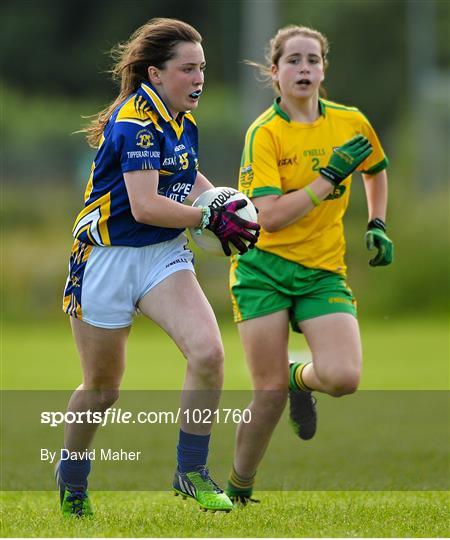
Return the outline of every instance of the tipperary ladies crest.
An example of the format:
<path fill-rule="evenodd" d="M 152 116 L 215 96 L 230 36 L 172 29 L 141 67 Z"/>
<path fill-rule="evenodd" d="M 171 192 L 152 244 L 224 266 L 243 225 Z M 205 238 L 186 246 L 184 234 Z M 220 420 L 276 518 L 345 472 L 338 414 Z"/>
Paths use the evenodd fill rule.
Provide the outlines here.
<path fill-rule="evenodd" d="M 148 148 L 153 145 L 152 138 L 153 140 L 153 134 L 147 129 L 143 129 L 139 131 L 138 131 L 136 135 L 136 145 L 141 148 Z"/>

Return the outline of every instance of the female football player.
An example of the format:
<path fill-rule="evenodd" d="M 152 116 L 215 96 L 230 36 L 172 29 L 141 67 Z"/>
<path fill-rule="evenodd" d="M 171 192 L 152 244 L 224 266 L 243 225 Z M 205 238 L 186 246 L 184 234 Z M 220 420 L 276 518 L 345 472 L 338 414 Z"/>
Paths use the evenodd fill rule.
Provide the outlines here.
<path fill-rule="evenodd" d="M 385 171 L 388 161 L 372 127 L 360 110 L 320 98 L 327 64 L 328 42 L 320 32 L 305 27 L 289 26 L 279 30 L 271 42 L 266 66 L 258 66 L 273 84 L 278 96 L 272 106 L 256 119 L 247 132 L 240 171 L 240 189 L 251 198 L 258 209 L 261 234 L 256 250 L 232 259 L 230 282 L 233 307 L 255 390 L 251 405 L 252 423 L 238 425 L 235 457 L 227 491 L 231 498 L 244 504 L 250 500 L 256 471 L 285 406 L 289 388 L 291 423 L 300 439 L 311 439 L 316 429 L 315 399 L 311 395 L 312 390 L 339 397 L 356 391 L 361 370 L 361 348 L 355 301 L 346 281 L 345 244 L 342 219 L 349 200 L 352 173 L 357 170 L 362 173 L 367 196 L 369 217 L 366 238 L 368 249 L 377 248 L 377 253 L 370 263 L 373 267 L 392 263 L 393 246 L 386 234 L 387 178 Z M 295 332 L 303 332 L 312 354 L 312 363 L 288 363 L 289 323 Z"/>
<path fill-rule="evenodd" d="M 83 370 L 83 381 L 70 399 L 68 411 L 104 411 L 116 401 L 125 367 L 125 346 L 136 309 L 162 327 L 175 342 L 188 361 L 181 406 L 183 410 L 199 407 L 215 411 L 218 403 L 223 377 L 223 348 L 215 316 L 196 279 L 184 229 L 188 227 L 197 228 L 199 233 L 206 227 L 219 237 L 225 252 L 229 253 L 229 243 L 234 244 L 242 254 L 247 250 L 244 239 L 252 248 L 257 236 L 245 229 L 258 230 L 259 225 L 240 219 L 234 212 L 244 204 L 233 202 L 218 208 L 199 208 L 182 204 L 187 197 L 193 199 L 213 185 L 198 171 L 198 140 L 196 123 L 189 111 L 196 108 L 203 88 L 205 63 L 200 34 L 187 23 L 170 19 L 153 19 L 136 31 L 127 42 L 118 46 L 113 74 L 120 82 L 120 93 L 114 102 L 96 116 L 86 131 L 89 143 L 97 149 L 86 190 L 84 207 L 76 219 L 73 230 L 75 241 L 71 253 L 69 274 L 64 294 L 64 310 L 69 315 Z M 176 455 L 178 463 L 173 486 L 177 493 L 194 498 L 204 509 L 228 510 L 233 506 L 226 494 L 211 480 L 206 465 L 211 426 L 207 424 L 190 424 L 182 421 Z M 90 515 L 92 510 L 87 491 L 87 478 L 90 468 L 89 459 L 62 459 L 57 468 L 57 480 L 60 491 L 63 514 Z M 91 445 L 97 424 L 66 424 L 64 457 L 78 456 Z"/>

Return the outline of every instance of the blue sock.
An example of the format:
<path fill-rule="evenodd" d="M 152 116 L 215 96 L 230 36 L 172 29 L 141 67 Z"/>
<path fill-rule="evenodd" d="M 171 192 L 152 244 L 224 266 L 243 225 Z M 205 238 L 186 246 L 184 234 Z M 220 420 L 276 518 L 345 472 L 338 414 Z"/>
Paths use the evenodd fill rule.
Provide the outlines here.
<path fill-rule="evenodd" d="M 179 443 L 177 447 L 177 458 L 179 471 L 183 473 L 192 471 L 197 469 L 198 467 L 206 465 L 208 455 L 210 435 L 199 435 L 187 433 L 180 429 L 179 439 Z"/>
<path fill-rule="evenodd" d="M 91 463 L 90 459 L 80 459 L 76 460 L 69 459 L 65 460 L 61 460 L 59 467 L 59 473 L 62 480 L 69 490 L 74 490 L 78 488 L 87 489 L 88 482 L 87 478 L 91 469 Z M 68 454 L 64 453 L 64 457 Z"/>

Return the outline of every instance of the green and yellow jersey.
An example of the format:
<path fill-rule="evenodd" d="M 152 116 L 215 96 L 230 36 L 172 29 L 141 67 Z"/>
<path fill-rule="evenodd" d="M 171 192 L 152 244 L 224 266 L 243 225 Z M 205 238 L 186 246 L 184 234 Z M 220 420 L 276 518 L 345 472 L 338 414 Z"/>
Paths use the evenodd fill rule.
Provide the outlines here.
<path fill-rule="evenodd" d="M 375 131 L 365 116 L 356 108 L 348 107 L 323 99 L 319 100 L 320 116 L 314 123 L 301 123 L 292 121 L 280 107 L 278 98 L 271 107 L 256 119 L 247 132 L 239 176 L 239 189 L 251 198 L 269 195 L 282 195 L 305 187 L 319 176 L 319 169 L 326 166 L 334 148 L 343 144 L 359 133 L 367 136 L 373 147 L 373 152 L 357 169 L 365 174 L 375 174 L 387 167 L 388 162 Z M 339 186 L 317 207 L 291 225 L 272 233 L 262 230 L 257 244 L 258 248 L 308 267 L 345 274 L 346 268 L 344 260 L 345 244 L 342 219 L 348 205 L 351 182 L 351 175 Z"/>

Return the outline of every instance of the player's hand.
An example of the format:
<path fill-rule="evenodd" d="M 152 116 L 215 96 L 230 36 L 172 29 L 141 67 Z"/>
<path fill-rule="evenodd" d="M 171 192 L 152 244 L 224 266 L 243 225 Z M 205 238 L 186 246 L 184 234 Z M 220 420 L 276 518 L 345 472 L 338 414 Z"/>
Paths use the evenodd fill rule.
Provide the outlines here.
<path fill-rule="evenodd" d="M 233 244 L 241 254 L 242 254 L 253 248 L 259 236 L 260 224 L 242 219 L 235 212 L 247 205 L 247 201 L 241 199 L 237 201 L 232 201 L 218 208 L 209 207 L 211 213 L 209 222 L 205 227 L 212 231 L 220 240 L 225 255 L 230 256 L 231 254 L 229 243 Z M 244 243 L 243 239 L 249 242 L 248 246 Z M 248 229 L 256 232 L 254 234 L 246 229 Z"/>
<path fill-rule="evenodd" d="M 384 222 L 381 219 L 377 218 L 369 222 L 365 236 L 366 244 L 368 250 L 377 249 L 378 251 L 374 258 L 369 261 L 370 266 L 385 266 L 391 264 L 393 260 L 394 251 L 394 247 L 393 243 L 386 234 L 386 227 Z"/>
<path fill-rule="evenodd" d="M 368 139 L 362 135 L 358 135 L 340 147 L 335 148 L 327 166 L 320 169 L 320 174 L 335 186 L 337 186 L 355 170 L 372 152 L 372 147 Z"/>

